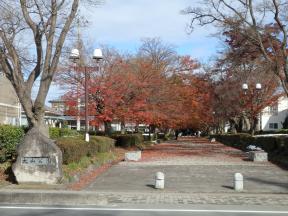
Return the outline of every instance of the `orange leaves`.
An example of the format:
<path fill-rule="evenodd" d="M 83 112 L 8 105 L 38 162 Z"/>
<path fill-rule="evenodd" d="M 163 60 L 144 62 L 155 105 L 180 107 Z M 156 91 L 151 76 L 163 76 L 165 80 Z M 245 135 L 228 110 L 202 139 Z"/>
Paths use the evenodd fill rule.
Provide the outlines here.
<path fill-rule="evenodd" d="M 200 66 L 198 62 L 194 60 L 189 56 L 179 57 L 168 47 L 161 47 L 158 41 L 152 41 L 156 47 L 151 47 L 147 50 L 142 48 L 142 53 L 134 56 L 124 57 L 120 55 L 108 57 L 107 61 L 103 63 L 101 73 L 93 72 L 89 73 L 89 106 L 88 108 L 90 116 L 94 116 L 94 120 L 91 119 L 90 125 L 98 125 L 102 122 L 116 120 L 123 122 L 128 122 L 143 123 L 148 125 L 152 125 L 164 128 L 180 128 L 191 127 L 197 129 L 208 119 L 206 110 L 209 109 L 210 94 L 207 82 L 204 77 L 196 73 Z M 70 90 L 66 98 L 69 109 L 68 113 L 71 115 L 82 115 L 84 93 L 83 82 L 83 72 L 75 71 L 74 75 L 68 74 L 72 79 L 75 78 L 76 85 L 70 85 Z M 77 100 L 80 98 L 82 102 L 80 112 Z"/>

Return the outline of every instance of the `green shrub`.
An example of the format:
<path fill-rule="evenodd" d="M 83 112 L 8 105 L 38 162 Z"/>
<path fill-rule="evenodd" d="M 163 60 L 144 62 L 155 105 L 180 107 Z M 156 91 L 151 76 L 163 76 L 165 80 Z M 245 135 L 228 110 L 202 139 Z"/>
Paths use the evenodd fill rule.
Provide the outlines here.
<path fill-rule="evenodd" d="M 60 128 L 51 128 L 50 126 L 49 131 L 49 135 L 51 139 L 56 139 L 60 137 Z"/>
<path fill-rule="evenodd" d="M 67 128 L 60 128 L 60 137 L 79 136 L 79 135 L 78 131 Z"/>
<path fill-rule="evenodd" d="M 144 136 L 142 135 L 143 136 L 143 140 L 146 141 L 150 141 L 155 140 L 156 137 L 155 137 L 153 133 L 151 133 L 150 136 L 148 134 Z"/>
<path fill-rule="evenodd" d="M 166 138 L 165 133 L 157 133 L 157 139 L 166 140 Z"/>
<path fill-rule="evenodd" d="M 91 153 L 95 152 L 102 153 L 111 151 L 115 146 L 115 140 L 108 137 L 100 136 L 91 136 L 90 142 L 92 145 L 92 150 L 91 148 L 90 151 Z M 95 149 L 94 151 L 93 149 L 94 147 Z M 96 150 L 97 148 L 97 152 Z"/>
<path fill-rule="evenodd" d="M 105 131 L 89 131 L 89 135 L 94 136 L 105 136 Z M 83 134 L 85 134 L 85 131 L 83 131 Z"/>
<path fill-rule="evenodd" d="M 211 135 L 210 137 L 215 139 L 220 142 L 226 145 L 230 146 L 246 151 L 248 145 L 254 145 L 260 147 L 268 153 L 269 159 L 269 160 L 282 164 L 286 162 L 288 166 L 287 160 L 288 156 L 288 137 L 286 136 L 262 136 L 252 137 L 251 135 L 247 134 L 237 134 L 229 135 L 231 134 L 227 134 L 223 135 Z"/>
<path fill-rule="evenodd" d="M 85 148 L 85 145 L 88 145 L 82 137 L 73 137 L 73 139 L 69 137 L 63 137 L 58 139 L 57 139 L 56 143 L 62 151 L 63 163 L 66 164 L 79 161 L 81 158 L 82 157 L 87 155 L 87 148 Z"/>
<path fill-rule="evenodd" d="M 78 131 L 67 128 L 49 128 L 49 135 L 51 139 L 57 139 L 61 137 L 78 136 L 79 136 L 79 135 Z"/>
<path fill-rule="evenodd" d="M 116 141 L 115 145 L 118 146 L 126 148 L 128 148 L 140 145 L 144 142 L 144 139 L 142 135 L 140 134 L 124 134 L 120 135 L 113 135 L 112 138 L 116 140 Z"/>
<path fill-rule="evenodd" d="M 288 129 L 282 128 L 284 129 L 274 130 L 264 131 L 260 131 L 255 133 L 256 135 L 267 134 L 288 134 Z"/>
<path fill-rule="evenodd" d="M 233 134 L 217 135 L 213 135 L 209 136 L 212 137 L 216 139 L 218 141 L 226 145 L 228 145 L 242 150 L 246 150 L 247 146 L 250 145 L 254 144 L 254 140 L 252 136 L 250 134 L 240 133 L 242 134 L 238 133 L 240 134 Z"/>
<path fill-rule="evenodd" d="M 260 147 L 267 152 L 271 152 L 276 151 L 277 147 L 277 139 L 279 138 L 273 137 L 254 137 L 254 141 L 255 145 Z"/>
<path fill-rule="evenodd" d="M 0 162 L 4 162 L 15 157 L 16 155 L 16 147 L 20 142 L 24 135 L 24 131 L 21 127 L 17 127 L 9 125 L 1 125 L 0 128 Z"/>
<path fill-rule="evenodd" d="M 87 143 L 82 136 L 77 136 L 75 137 L 62 137 L 58 139 L 57 139 L 56 143 L 62 151 L 63 161 L 64 164 L 68 164 L 74 162 L 78 162 L 82 157 L 95 155 L 96 153 L 101 152 L 109 152 L 114 146 L 114 140 L 107 137 L 97 137 L 91 136 L 90 138 L 90 142 Z"/>
<path fill-rule="evenodd" d="M 279 132 L 277 133 L 282 134 L 288 134 L 288 129 L 281 129 L 277 131 Z"/>

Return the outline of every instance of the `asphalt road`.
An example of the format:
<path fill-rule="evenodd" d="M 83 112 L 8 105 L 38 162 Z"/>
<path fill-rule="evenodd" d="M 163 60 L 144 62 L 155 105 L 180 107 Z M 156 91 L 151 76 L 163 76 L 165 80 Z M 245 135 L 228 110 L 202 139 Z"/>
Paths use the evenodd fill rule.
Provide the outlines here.
<path fill-rule="evenodd" d="M 62 207 L 57 207 L 23 206 L 0 206 L 0 215 L 7 216 L 39 216 L 37 215 L 46 216 L 147 216 L 145 215 L 154 216 L 192 216 L 229 216 L 255 216 L 264 215 L 279 216 L 288 215 L 288 210 L 267 210 L 255 209 L 251 210 L 243 209 L 228 209 L 223 208 L 207 209 L 203 208 L 187 209 L 135 209 L 127 208 L 123 209 L 101 208 L 92 208 Z"/>

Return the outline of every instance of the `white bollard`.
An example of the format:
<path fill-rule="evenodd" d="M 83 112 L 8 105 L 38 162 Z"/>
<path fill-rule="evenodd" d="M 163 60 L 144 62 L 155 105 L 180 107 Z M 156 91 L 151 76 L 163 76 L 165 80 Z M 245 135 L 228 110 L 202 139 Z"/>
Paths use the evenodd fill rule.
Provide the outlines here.
<path fill-rule="evenodd" d="M 89 133 L 85 133 L 85 141 L 88 142 L 90 141 Z"/>
<path fill-rule="evenodd" d="M 164 173 L 160 172 L 157 172 L 155 178 L 155 189 L 164 189 Z"/>
<path fill-rule="evenodd" d="M 243 189 L 243 175 L 240 173 L 235 173 L 234 176 L 234 190 L 237 191 L 242 191 Z"/>

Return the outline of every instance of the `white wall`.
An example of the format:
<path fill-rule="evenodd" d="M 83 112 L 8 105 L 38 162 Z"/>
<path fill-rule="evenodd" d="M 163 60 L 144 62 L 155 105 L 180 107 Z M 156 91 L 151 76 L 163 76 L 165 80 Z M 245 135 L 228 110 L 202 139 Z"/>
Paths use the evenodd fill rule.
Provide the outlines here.
<path fill-rule="evenodd" d="M 288 114 L 288 98 L 286 97 L 280 97 L 277 104 L 274 105 L 278 107 L 278 112 L 273 113 L 269 112 L 270 108 L 268 107 L 267 107 L 262 111 L 261 116 L 261 128 L 263 131 L 272 130 L 277 130 L 282 128 L 282 121 L 283 123 L 285 119 Z M 274 126 L 278 126 L 278 128 L 277 128 Z M 272 126 L 273 123 L 273 128 Z"/>

